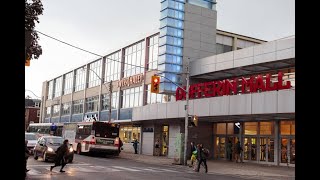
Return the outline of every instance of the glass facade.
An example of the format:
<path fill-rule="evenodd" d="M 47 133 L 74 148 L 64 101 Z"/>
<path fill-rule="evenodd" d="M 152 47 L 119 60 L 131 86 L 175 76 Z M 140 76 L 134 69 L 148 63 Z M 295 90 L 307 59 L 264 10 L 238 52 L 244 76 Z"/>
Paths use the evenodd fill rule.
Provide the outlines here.
<path fill-rule="evenodd" d="M 128 126 L 124 126 L 120 128 L 120 132 L 119 136 L 123 142 L 124 143 L 131 143 L 135 141 L 136 140 L 140 141 L 140 131 L 141 133 L 140 129 L 142 128 L 138 127 Z"/>
<path fill-rule="evenodd" d="M 53 95 L 53 83 L 54 83 L 52 79 L 50 82 L 49 80 L 48 87 L 48 99 L 47 97 L 48 100 L 52 99 Z"/>
<path fill-rule="evenodd" d="M 66 102 L 68 103 L 63 103 L 61 109 L 61 113 L 62 117 L 64 115 L 70 115 L 71 111 L 71 102 Z"/>
<path fill-rule="evenodd" d="M 94 112 L 98 111 L 99 97 L 100 96 L 92 96 L 94 97 L 90 97 L 86 98 L 86 107 L 85 105 L 86 111 L 84 112 Z"/>
<path fill-rule="evenodd" d="M 172 80 L 180 85 L 180 75 L 177 74 L 182 72 L 183 41 L 184 17 L 184 10 L 185 0 L 165 0 L 161 2 L 160 38 L 159 41 L 159 55 L 158 68 L 161 76 L 165 76 L 165 78 L 161 77 L 160 92 L 174 93 L 177 86 L 171 83 L 165 83 L 169 82 L 166 78 Z"/>
<path fill-rule="evenodd" d="M 216 0 L 187 0 L 188 3 L 202 7 L 214 10 L 216 9 Z"/>
<path fill-rule="evenodd" d="M 83 113 L 84 100 L 75 100 L 77 101 L 73 101 L 73 114 L 78 114 Z"/>
<path fill-rule="evenodd" d="M 141 86 L 139 87 L 132 88 L 124 90 L 123 89 L 122 100 L 122 108 L 128 108 L 142 106 L 143 94 L 143 87 Z"/>
<path fill-rule="evenodd" d="M 64 87 L 63 94 L 66 95 L 64 94 L 68 94 L 72 93 L 73 89 L 73 81 L 74 77 L 73 76 L 73 72 L 71 72 L 69 73 L 64 75 Z"/>
<path fill-rule="evenodd" d="M 110 100 L 110 96 L 109 94 L 105 94 L 101 96 L 101 100 L 102 98 L 101 102 L 102 106 L 101 105 L 101 110 L 109 110 L 109 105 L 110 107 L 109 102 L 110 104 L 109 98 Z M 111 107 L 112 109 L 116 109 L 118 108 L 118 104 L 119 92 L 113 92 L 112 94 L 112 98 Z"/>
<path fill-rule="evenodd" d="M 60 110 L 60 105 L 55 105 L 53 106 L 53 110 L 52 117 L 54 117 L 59 116 Z"/>
<path fill-rule="evenodd" d="M 75 87 L 75 92 L 80 91 L 85 89 L 86 79 L 86 69 L 80 68 L 76 70 L 75 73 L 75 82 L 74 89 Z"/>
<path fill-rule="evenodd" d="M 60 77 L 55 79 L 54 82 L 54 92 L 53 97 L 57 97 L 61 96 L 62 88 L 62 76 Z"/>
<path fill-rule="evenodd" d="M 149 51 L 148 55 L 149 53 L 148 62 L 148 70 L 157 69 L 158 67 L 158 53 L 159 49 L 158 47 L 159 35 L 155 35 L 155 36 L 149 38 L 149 45 L 148 47 Z"/>
<path fill-rule="evenodd" d="M 88 73 L 89 73 L 89 77 L 88 88 L 97 86 L 101 84 L 101 78 L 102 66 L 102 62 L 103 61 L 99 60 L 95 62 L 94 62 L 89 65 L 89 69 L 90 69 Z"/>
<path fill-rule="evenodd" d="M 45 116 L 46 118 L 51 116 L 51 107 L 46 107 L 46 115 Z"/>
<path fill-rule="evenodd" d="M 172 95 L 162 94 L 151 93 L 150 88 L 151 90 L 151 85 L 148 85 L 146 89 L 147 93 L 147 104 L 161 103 L 165 103 L 170 102 L 172 97 L 170 96 Z"/>
<path fill-rule="evenodd" d="M 124 77 L 127 77 L 132 76 L 136 74 L 139 74 L 144 72 L 144 68 L 141 68 L 145 66 L 145 45 L 144 41 L 143 41 L 128 47 L 126 48 L 125 49 L 125 61 L 123 73 L 124 73 Z M 138 66 L 143 66 L 141 67 L 136 67 Z"/>
<path fill-rule="evenodd" d="M 121 51 L 119 51 L 107 56 L 105 62 L 105 82 L 108 82 L 118 80 L 120 79 L 121 65 Z"/>

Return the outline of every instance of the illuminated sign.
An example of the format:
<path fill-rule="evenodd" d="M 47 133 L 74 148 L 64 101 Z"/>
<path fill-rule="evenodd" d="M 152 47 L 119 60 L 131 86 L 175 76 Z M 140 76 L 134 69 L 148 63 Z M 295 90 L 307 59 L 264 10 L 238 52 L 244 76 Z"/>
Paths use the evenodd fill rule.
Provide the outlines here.
<path fill-rule="evenodd" d="M 124 78 L 119 81 L 118 82 L 118 87 L 129 86 L 134 85 L 132 84 L 137 84 L 142 82 L 143 78 L 144 77 L 142 73 L 140 74 L 139 74 L 125 78 Z"/>
<path fill-rule="evenodd" d="M 283 73 L 279 71 L 278 76 L 278 82 L 271 82 L 271 75 L 269 74 L 266 75 L 265 82 L 262 75 L 255 76 L 251 76 L 249 80 L 243 77 L 241 79 L 241 83 L 237 82 L 239 81 L 238 77 L 233 80 L 223 80 L 213 81 L 202 83 L 190 85 L 189 90 L 189 99 L 220 96 L 227 95 L 231 95 L 238 94 L 238 89 L 242 88 L 241 89 L 241 94 L 249 93 L 253 93 L 259 91 L 271 91 L 285 89 L 291 89 L 291 82 L 287 80 L 284 86 L 283 82 Z M 184 100 L 186 97 L 186 93 L 182 88 L 178 87 L 176 90 L 176 100 Z"/>

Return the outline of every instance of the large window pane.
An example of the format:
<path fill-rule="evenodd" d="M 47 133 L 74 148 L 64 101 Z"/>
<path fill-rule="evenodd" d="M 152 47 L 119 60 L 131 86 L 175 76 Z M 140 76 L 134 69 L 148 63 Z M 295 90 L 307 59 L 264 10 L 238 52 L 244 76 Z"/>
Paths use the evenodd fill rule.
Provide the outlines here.
<path fill-rule="evenodd" d="M 65 94 L 63 95 L 71 93 L 73 88 L 73 72 L 71 72 L 69 73 L 64 76 L 64 90 L 63 94 Z"/>
<path fill-rule="evenodd" d="M 274 133 L 274 123 L 272 122 L 260 122 L 260 135 L 273 135 Z"/>
<path fill-rule="evenodd" d="M 280 126 L 280 134 L 283 135 L 295 135 L 295 121 L 281 121 Z"/>
<path fill-rule="evenodd" d="M 256 122 L 246 122 L 244 123 L 245 129 L 244 127 L 245 131 L 245 134 L 248 135 L 257 135 L 257 131 L 258 123 Z"/>
<path fill-rule="evenodd" d="M 216 134 L 226 134 L 226 123 L 217 123 L 216 126 Z"/>

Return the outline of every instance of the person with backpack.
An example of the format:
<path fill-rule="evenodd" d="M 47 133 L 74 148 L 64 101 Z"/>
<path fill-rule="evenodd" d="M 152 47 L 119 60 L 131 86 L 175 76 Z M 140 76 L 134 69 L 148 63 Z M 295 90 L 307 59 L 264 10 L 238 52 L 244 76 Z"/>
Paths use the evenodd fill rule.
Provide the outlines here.
<path fill-rule="evenodd" d="M 207 165 L 206 160 L 209 155 L 209 153 L 208 149 L 202 147 L 204 146 L 202 144 L 198 144 L 197 147 L 197 153 L 198 165 L 196 171 L 197 172 L 199 172 L 201 163 L 203 162 L 204 164 L 205 169 L 205 173 L 209 172 L 208 171 L 208 169 Z"/>

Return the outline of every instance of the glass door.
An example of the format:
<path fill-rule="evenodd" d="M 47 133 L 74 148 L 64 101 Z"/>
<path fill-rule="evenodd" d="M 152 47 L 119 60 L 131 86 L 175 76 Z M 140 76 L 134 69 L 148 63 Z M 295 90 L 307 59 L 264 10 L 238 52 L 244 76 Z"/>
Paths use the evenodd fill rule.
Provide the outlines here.
<path fill-rule="evenodd" d="M 251 138 L 251 160 L 257 160 L 257 138 Z"/>
<path fill-rule="evenodd" d="M 288 161 L 288 155 L 287 157 L 288 151 L 288 138 L 281 138 L 281 161 L 279 162 L 283 163 L 287 163 Z"/>
<path fill-rule="evenodd" d="M 260 161 L 266 161 L 267 150 L 268 146 L 267 148 L 268 145 L 267 142 L 267 138 L 263 137 L 261 138 L 260 139 Z"/>
<path fill-rule="evenodd" d="M 162 141 L 161 146 L 162 144 L 161 151 L 161 155 L 166 156 L 167 156 L 168 152 L 169 135 L 169 134 L 168 130 L 169 132 L 169 130 L 168 126 L 163 126 L 162 130 L 162 134 L 161 141 Z"/>
<path fill-rule="evenodd" d="M 255 137 L 245 137 L 244 140 L 244 160 L 257 160 L 257 138 Z"/>

